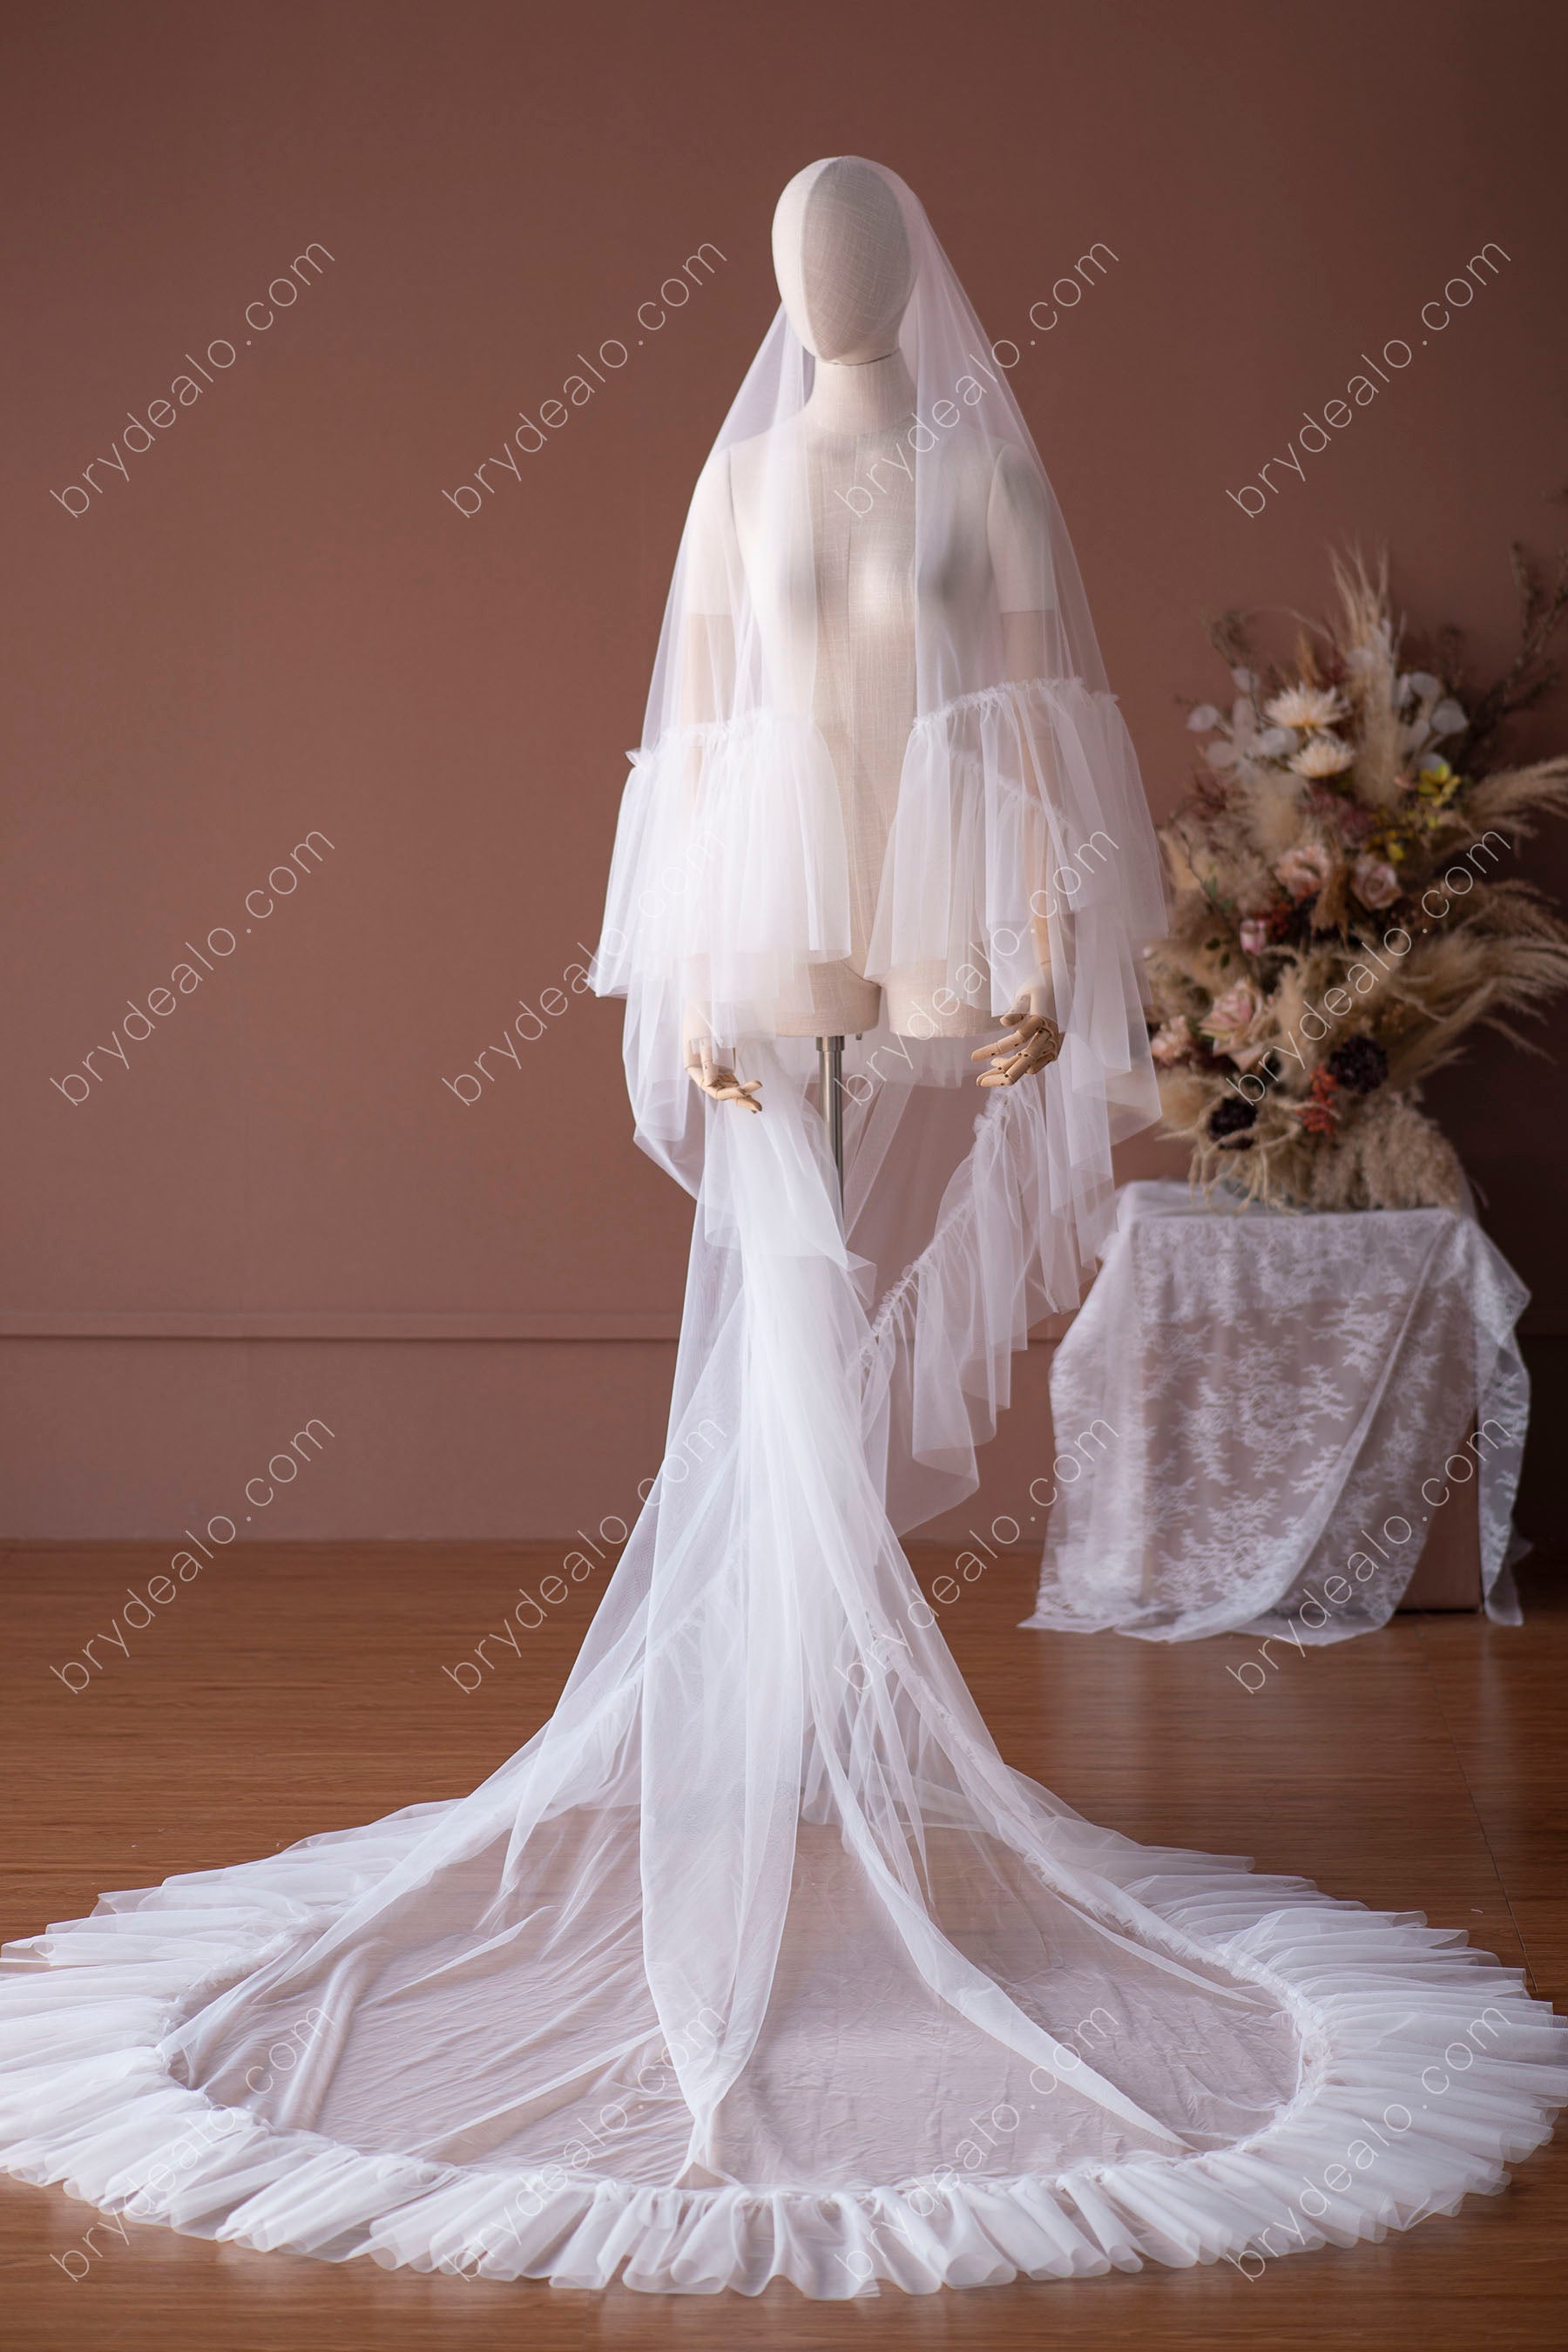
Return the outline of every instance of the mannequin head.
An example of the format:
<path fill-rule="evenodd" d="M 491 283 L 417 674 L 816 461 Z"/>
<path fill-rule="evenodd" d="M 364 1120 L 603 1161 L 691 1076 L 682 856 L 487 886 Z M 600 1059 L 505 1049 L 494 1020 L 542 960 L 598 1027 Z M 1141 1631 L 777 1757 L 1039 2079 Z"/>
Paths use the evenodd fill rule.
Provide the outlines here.
<path fill-rule="evenodd" d="M 854 366 L 886 358 L 897 348 L 899 329 L 912 289 L 914 262 L 894 189 L 874 167 L 858 158 L 841 157 L 816 162 L 795 175 L 784 191 L 775 212 L 773 236 L 775 273 L 784 310 L 802 344 L 820 361 Z"/>

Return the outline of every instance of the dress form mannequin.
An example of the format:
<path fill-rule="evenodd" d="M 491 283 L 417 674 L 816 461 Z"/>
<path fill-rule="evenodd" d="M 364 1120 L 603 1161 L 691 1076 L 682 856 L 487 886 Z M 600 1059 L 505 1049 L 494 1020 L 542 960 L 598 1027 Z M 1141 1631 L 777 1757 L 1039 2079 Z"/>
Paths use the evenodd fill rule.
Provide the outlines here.
<path fill-rule="evenodd" d="M 772 246 L 784 310 L 816 362 L 813 388 L 801 417 L 810 488 L 811 644 L 785 644 L 784 656 L 809 677 L 810 709 L 837 774 L 849 864 L 852 922 L 849 957 L 812 966 L 810 1010 L 779 1031 L 822 1039 L 826 1111 L 843 1035 L 872 1030 L 885 1014 L 895 1035 L 986 1035 L 996 1025 L 985 1002 L 941 1006 L 933 974 L 890 973 L 886 991 L 865 974 L 867 950 L 916 701 L 915 497 L 913 469 L 899 457 L 911 420 L 916 392 L 897 341 L 914 278 L 908 237 L 887 182 L 858 159 L 841 158 L 812 163 L 787 184 L 775 213 Z M 1052 596 L 1034 484 L 1025 469 L 998 463 L 974 517 L 973 543 L 954 561 L 955 592 L 966 562 L 989 564 L 999 591 L 1005 675 L 1021 680 L 1049 674 Z M 1035 924 L 1039 979 L 1005 1015 L 1006 1035 L 973 1054 L 988 1065 L 980 1085 L 1009 1085 L 1050 1061 L 1060 1041 L 1051 1016 L 1048 940 L 1043 918 Z M 695 1082 L 714 1097 L 758 1109 L 756 1082 L 742 1083 L 698 1005 L 689 1008 L 687 1062 Z M 742 445 L 710 488 L 743 554 L 758 520 L 763 488 Z M 715 649 L 700 636 L 688 646 L 689 717 L 709 716 L 703 688 Z M 791 615 L 782 611 L 779 635 L 788 641 Z"/>

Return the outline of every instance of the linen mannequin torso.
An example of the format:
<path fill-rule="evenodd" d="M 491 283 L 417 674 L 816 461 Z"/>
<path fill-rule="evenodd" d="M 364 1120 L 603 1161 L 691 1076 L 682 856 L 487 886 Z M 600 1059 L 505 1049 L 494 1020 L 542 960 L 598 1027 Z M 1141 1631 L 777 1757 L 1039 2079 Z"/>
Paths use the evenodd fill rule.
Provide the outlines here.
<path fill-rule="evenodd" d="M 787 560 L 773 571 L 758 613 L 775 691 L 790 707 L 808 711 L 831 757 L 839 792 L 848 866 L 852 945 L 847 959 L 812 966 L 810 1012 L 780 1020 L 777 1034 L 864 1034 L 885 1016 L 895 1034 L 994 1035 L 996 1023 L 984 990 L 954 1010 L 941 1003 L 942 973 L 917 968 L 889 974 L 886 992 L 864 970 L 917 697 L 914 468 L 909 456 L 916 393 L 896 340 L 912 281 L 907 238 L 884 182 L 850 158 L 810 165 L 785 188 L 773 228 L 775 268 L 785 311 L 817 362 L 812 392 L 796 428 L 805 437 L 809 509 L 789 518 Z M 953 523 L 941 575 L 919 584 L 924 598 L 940 597 L 961 640 L 991 607 L 991 577 L 1003 616 L 1002 674 L 1022 679 L 1048 673 L 1050 585 L 1042 517 L 1029 470 L 1001 457 L 958 480 L 952 495 Z M 780 519 L 767 513 L 763 445 L 740 444 L 707 472 L 695 508 L 693 615 L 727 612 L 726 564 L 742 563 Z M 689 718 L 709 716 L 705 680 L 716 648 L 707 640 L 687 646 Z M 1041 983 L 1029 999 L 1035 1013 L 1049 1011 L 1044 926 L 1037 926 Z M 689 1010 L 688 1036 L 703 1028 L 701 1007 Z"/>
<path fill-rule="evenodd" d="M 859 1033 L 877 1025 L 882 990 L 863 977 L 882 863 L 896 803 L 902 759 L 916 706 L 913 481 L 888 461 L 909 415 L 910 388 L 902 360 L 896 354 L 863 365 L 819 368 L 808 415 L 811 546 L 800 551 L 812 567 L 811 591 L 796 611 L 779 609 L 774 621 L 810 696 L 813 717 L 831 755 L 840 791 L 850 877 L 852 946 L 847 961 L 812 968 L 813 1008 L 794 1034 Z M 742 552 L 751 534 L 745 450 L 732 460 L 731 487 Z M 865 514 L 856 514 L 846 496 L 880 458 L 888 489 Z"/>

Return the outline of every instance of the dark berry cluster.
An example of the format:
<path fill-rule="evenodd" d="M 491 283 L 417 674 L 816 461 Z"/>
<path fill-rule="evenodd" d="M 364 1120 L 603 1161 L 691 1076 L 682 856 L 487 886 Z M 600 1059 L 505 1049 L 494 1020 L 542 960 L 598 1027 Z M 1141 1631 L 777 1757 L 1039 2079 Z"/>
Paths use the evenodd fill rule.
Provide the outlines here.
<path fill-rule="evenodd" d="M 1327 1058 L 1327 1068 L 1337 1084 L 1348 1092 L 1365 1096 L 1375 1091 L 1387 1080 L 1389 1066 L 1386 1052 L 1376 1041 L 1366 1035 L 1355 1035 L 1337 1046 Z"/>
<path fill-rule="evenodd" d="M 1209 1115 L 1207 1131 L 1211 1139 L 1217 1144 L 1228 1144 L 1233 1148 L 1250 1149 L 1251 1138 L 1245 1133 L 1255 1125 L 1258 1114 L 1256 1105 L 1235 1094 L 1227 1094 L 1216 1103 Z"/>

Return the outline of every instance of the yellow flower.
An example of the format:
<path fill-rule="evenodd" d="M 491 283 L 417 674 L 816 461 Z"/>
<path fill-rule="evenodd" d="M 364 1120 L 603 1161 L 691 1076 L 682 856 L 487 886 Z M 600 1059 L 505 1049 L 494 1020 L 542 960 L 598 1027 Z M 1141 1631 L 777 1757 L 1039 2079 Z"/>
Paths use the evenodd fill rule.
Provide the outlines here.
<path fill-rule="evenodd" d="M 1430 758 L 1423 762 L 1417 782 L 1417 791 L 1421 797 L 1438 806 L 1445 804 L 1461 786 L 1463 781 L 1443 759 Z"/>

